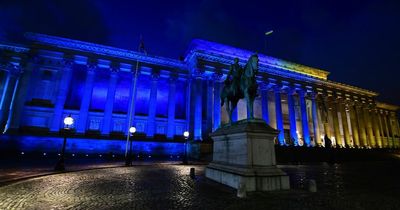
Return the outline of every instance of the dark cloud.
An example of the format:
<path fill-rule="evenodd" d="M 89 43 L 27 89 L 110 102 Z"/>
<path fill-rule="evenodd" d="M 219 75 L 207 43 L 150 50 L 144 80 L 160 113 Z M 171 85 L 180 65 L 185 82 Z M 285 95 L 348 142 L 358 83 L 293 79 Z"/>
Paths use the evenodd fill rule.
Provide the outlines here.
<path fill-rule="evenodd" d="M 76 0 L 64 1 L 39 0 L 35 1 L 8 1 L 0 3 L 0 39 L 20 41 L 23 33 L 27 31 L 37 32 L 105 44 L 128 49 L 136 49 L 140 33 L 144 38 L 147 50 L 152 54 L 175 58 L 183 54 L 192 38 L 201 38 L 269 54 L 276 57 L 323 69 L 331 72 L 330 79 L 380 92 L 380 99 L 392 103 L 400 104 L 400 86 L 398 82 L 399 75 L 397 62 L 400 58 L 398 50 L 400 46 L 400 22 L 399 3 L 392 1 L 357 0 L 351 1 L 317 1 L 309 0 L 301 1 L 289 0 L 269 2 L 263 1 L 215 1 L 211 0 L 193 1 L 130 1 Z M 275 32 L 266 39 L 263 34 L 272 28 Z"/>

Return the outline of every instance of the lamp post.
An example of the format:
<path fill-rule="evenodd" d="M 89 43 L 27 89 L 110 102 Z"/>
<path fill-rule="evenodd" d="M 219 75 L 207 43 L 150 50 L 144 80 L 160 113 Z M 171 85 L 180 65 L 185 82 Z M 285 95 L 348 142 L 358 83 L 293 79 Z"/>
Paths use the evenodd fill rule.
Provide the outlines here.
<path fill-rule="evenodd" d="M 65 150 L 67 139 L 67 134 L 70 130 L 71 129 L 71 125 L 74 123 L 74 119 L 71 116 L 71 114 L 64 118 L 64 125 L 65 125 L 63 129 L 64 138 L 63 143 L 62 150 L 60 156 L 60 158 L 55 167 L 55 170 L 60 171 L 66 170 L 65 169 L 64 158 Z"/>
<path fill-rule="evenodd" d="M 189 135 L 189 133 L 190 132 L 186 131 L 183 133 L 184 139 L 185 137 L 184 148 L 184 153 L 183 160 L 183 164 L 188 164 L 187 149 L 187 143 Z"/>
<path fill-rule="evenodd" d="M 132 164 L 132 138 L 130 138 L 129 145 L 129 151 L 127 157 L 126 155 L 125 166 L 131 166 Z M 129 128 L 129 136 L 130 134 L 133 138 L 134 133 L 136 132 L 136 128 L 132 126 L 132 127 Z"/>

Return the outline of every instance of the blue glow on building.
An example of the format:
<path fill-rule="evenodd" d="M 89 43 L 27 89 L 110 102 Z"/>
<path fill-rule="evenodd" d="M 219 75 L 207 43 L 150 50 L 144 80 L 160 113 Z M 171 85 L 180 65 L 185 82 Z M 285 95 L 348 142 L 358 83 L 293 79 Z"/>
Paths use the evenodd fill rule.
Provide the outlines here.
<path fill-rule="evenodd" d="M 0 51 L 7 55 L 0 58 L 0 95 L 0 128 L 8 135 L 2 135 L 0 143 L 14 145 L 21 150 L 42 150 L 46 152 L 60 149 L 61 139 L 59 132 L 63 127 L 62 119 L 69 114 L 76 120 L 72 126 L 76 132 L 68 141 L 67 150 L 75 152 L 122 153 L 125 149 L 125 139 L 128 132 L 128 123 L 130 119 L 144 140 L 134 142 L 134 151 L 147 153 L 173 155 L 182 153 L 183 131 L 190 131 L 190 141 L 203 141 L 209 138 L 209 133 L 216 129 L 223 123 L 227 123 L 227 115 L 219 99 L 224 79 L 234 58 L 238 57 L 242 66 L 253 52 L 202 40 L 193 41 L 183 61 L 155 56 L 92 43 L 39 34 L 27 33 L 28 42 L 38 43 L 35 49 L 8 46 L 0 44 Z M 320 102 L 310 99 L 310 94 L 319 95 L 320 99 L 323 95 L 338 96 L 342 97 L 355 96 L 366 103 L 373 103 L 377 93 L 359 88 L 337 83 L 327 80 L 328 72 L 285 61 L 260 54 L 259 73 L 260 98 L 256 99 L 255 108 L 256 118 L 264 119 L 274 128 L 280 131 L 276 141 L 281 145 L 291 144 L 289 139 L 285 139 L 285 132 L 294 137 L 296 147 L 301 140 L 308 146 L 323 145 L 320 135 L 328 134 L 337 139 L 336 145 L 344 146 L 354 144 L 340 136 L 340 132 L 331 132 L 330 128 L 348 129 L 330 122 L 324 131 L 321 120 L 327 118 Z M 234 109 L 233 121 L 241 120 L 246 114 L 246 106 Z M 281 90 L 293 88 L 301 92 L 299 97 L 285 101 L 287 92 Z M 132 81 L 137 62 L 140 63 L 136 94 L 132 90 Z M 135 105 L 132 119 L 127 115 L 132 98 Z M 293 108 L 299 104 L 300 114 Z M 372 146 L 383 144 L 377 140 Z M 394 130 L 390 133 L 399 135 L 399 131 Z M 34 56 L 28 54 L 31 49 Z M 397 139 L 393 138 L 392 146 Z"/>

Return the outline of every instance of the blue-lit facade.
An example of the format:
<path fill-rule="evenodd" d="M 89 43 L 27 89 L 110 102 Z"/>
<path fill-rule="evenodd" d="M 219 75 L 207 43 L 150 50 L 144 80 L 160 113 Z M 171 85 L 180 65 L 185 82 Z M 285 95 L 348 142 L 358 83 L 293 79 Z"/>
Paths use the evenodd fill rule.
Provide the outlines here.
<path fill-rule="evenodd" d="M 129 112 L 132 100 L 135 104 L 132 114 L 132 121 L 137 130 L 137 143 L 143 150 L 156 151 L 158 147 L 166 154 L 177 154 L 182 148 L 183 132 L 189 130 L 193 142 L 203 142 L 209 140 L 208 134 L 229 120 L 224 107 L 220 107 L 219 95 L 230 65 L 237 56 L 243 66 L 252 52 L 216 43 L 200 40 L 193 40 L 183 60 L 170 59 L 102 45 L 40 34 L 26 33 L 27 44 L 23 45 L 4 43 L 0 43 L 1 63 L 0 79 L 1 109 L 0 118 L 3 146 L 17 140 L 23 150 L 46 148 L 49 144 L 57 148 L 61 141 L 59 132 L 63 127 L 63 118 L 71 114 L 75 121 L 70 150 L 82 151 L 120 152 L 124 150 L 124 140 L 128 132 Z M 327 80 L 328 72 L 300 65 L 260 54 L 259 96 L 254 103 L 255 117 L 263 119 L 273 127 L 281 131 L 275 143 L 282 145 L 309 146 L 325 146 L 327 136 L 334 146 L 346 147 L 399 147 L 399 124 L 397 116 L 398 106 L 376 102 L 377 93 Z M 240 101 L 233 117 L 236 121 L 247 117 L 245 102 Z M 133 81 L 137 63 L 138 76 L 136 93 L 133 90 Z"/>

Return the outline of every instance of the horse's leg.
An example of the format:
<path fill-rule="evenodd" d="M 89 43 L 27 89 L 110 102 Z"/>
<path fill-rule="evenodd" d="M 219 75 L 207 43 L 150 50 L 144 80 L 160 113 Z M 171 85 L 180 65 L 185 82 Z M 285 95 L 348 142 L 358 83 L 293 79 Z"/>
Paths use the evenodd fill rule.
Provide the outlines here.
<path fill-rule="evenodd" d="M 230 103 L 228 99 L 227 100 L 227 96 L 225 99 L 225 103 L 226 107 L 225 106 L 229 119 L 229 124 L 233 123 L 232 122 L 231 111 L 230 107 Z"/>
<path fill-rule="evenodd" d="M 249 96 L 248 91 L 246 88 L 243 92 L 244 93 L 244 97 L 246 102 L 247 114 L 247 119 L 252 119 L 251 116 L 251 110 L 249 104 L 250 106 L 249 98 L 250 100 Z"/>
<path fill-rule="evenodd" d="M 250 119 L 254 119 L 254 105 L 253 107 L 254 103 L 254 99 L 253 96 L 249 96 L 249 101 L 250 115 Z"/>

